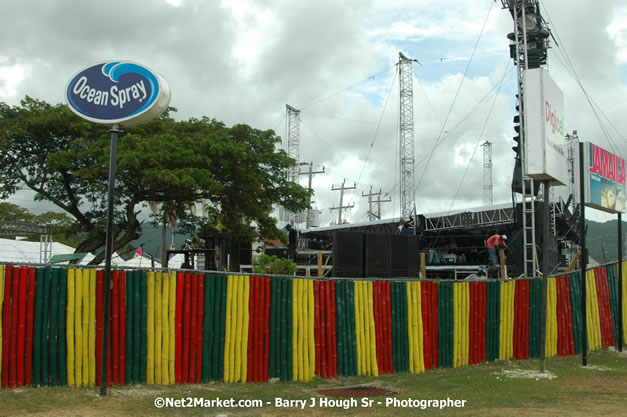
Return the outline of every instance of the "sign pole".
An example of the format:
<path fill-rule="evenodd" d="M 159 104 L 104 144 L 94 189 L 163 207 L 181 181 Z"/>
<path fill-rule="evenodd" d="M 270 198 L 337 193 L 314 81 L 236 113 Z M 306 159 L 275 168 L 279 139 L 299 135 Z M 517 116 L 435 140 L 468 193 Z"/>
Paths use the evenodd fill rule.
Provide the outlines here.
<path fill-rule="evenodd" d="M 543 211 L 543 226 L 542 255 L 542 281 L 541 304 L 541 313 L 540 318 L 541 322 L 540 333 L 540 373 L 545 373 L 546 369 L 546 327 L 547 305 L 547 290 L 549 270 L 549 258 L 548 254 L 550 234 L 550 210 L 549 189 L 550 185 L 548 180 L 543 180 L 543 187 L 544 198 Z"/>
<path fill-rule="evenodd" d="M 587 329 L 586 286 L 586 271 L 588 260 L 586 245 L 586 238 L 585 233 L 586 229 L 585 220 L 585 186 L 584 157 L 584 143 L 580 141 L 579 146 L 580 200 L 580 228 L 581 250 L 580 262 L 581 274 L 581 302 L 582 336 L 582 365 L 587 367 L 587 351 L 588 347 L 587 342 Z"/>
<path fill-rule="evenodd" d="M 623 310 L 622 283 L 623 279 L 622 272 L 622 264 L 623 260 L 622 256 L 623 252 L 623 244 L 622 221 L 622 214 L 620 211 L 618 214 L 618 295 L 619 293 L 618 302 L 618 324 L 619 332 L 617 344 L 618 345 L 618 349 L 621 353 L 623 350 L 624 337 L 623 324 Z"/>
<path fill-rule="evenodd" d="M 123 132 L 115 124 L 109 131 L 111 134 L 110 159 L 109 176 L 108 201 L 105 252 L 105 264 L 103 294 L 103 323 L 102 336 L 101 369 L 100 396 L 106 396 L 107 392 L 107 374 L 108 366 L 107 361 L 109 328 L 110 324 L 110 313 L 111 273 L 111 262 L 113 243 L 113 234 L 115 191 L 115 180 L 117 165 L 117 150 L 118 134 Z"/>

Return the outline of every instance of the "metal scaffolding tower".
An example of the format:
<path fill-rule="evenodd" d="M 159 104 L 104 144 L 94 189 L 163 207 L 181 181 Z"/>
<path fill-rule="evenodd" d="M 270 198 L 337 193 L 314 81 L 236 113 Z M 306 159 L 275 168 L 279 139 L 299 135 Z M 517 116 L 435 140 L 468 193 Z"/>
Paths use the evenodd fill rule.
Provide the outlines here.
<path fill-rule="evenodd" d="M 492 205 L 493 188 L 492 181 L 492 142 L 487 141 L 481 145 L 484 149 L 483 158 L 483 165 L 484 169 L 483 173 L 484 195 L 484 206 L 488 207 Z"/>
<path fill-rule="evenodd" d="M 415 207 L 414 140 L 413 103 L 413 90 L 412 67 L 414 60 L 406 57 L 403 53 L 399 52 L 399 64 L 400 106 L 400 145 L 399 149 L 400 167 L 400 197 L 401 217 L 406 219 L 415 214 Z"/>
<path fill-rule="evenodd" d="M 300 137 L 300 111 L 291 106 L 286 104 L 287 120 L 287 146 L 288 156 L 295 160 L 295 164 L 289 169 L 289 180 L 298 183 L 299 173 L 299 159 Z"/>
<path fill-rule="evenodd" d="M 300 126 L 300 110 L 286 104 L 287 136 L 287 152 L 289 157 L 293 158 L 295 162 L 293 166 L 288 169 L 288 179 L 293 182 L 298 183 L 299 181 L 299 170 Z M 305 212 L 295 213 L 280 207 L 279 212 L 279 216 L 280 220 L 293 224 L 301 223 L 305 222 Z"/>
<path fill-rule="evenodd" d="M 533 179 L 526 175 L 527 167 L 526 154 L 525 109 L 524 85 L 525 73 L 528 69 L 538 68 L 546 64 L 549 32 L 546 23 L 540 15 L 540 8 L 538 0 L 501 0 L 503 7 L 509 9 L 514 22 L 514 31 L 508 35 L 510 42 L 510 54 L 517 68 L 517 80 L 518 96 L 517 109 L 520 113 L 513 118 L 519 129 L 519 138 L 514 138 L 520 143 L 514 148 L 517 152 L 517 164 L 520 170 L 514 169 L 514 175 L 520 176 L 520 191 L 514 190 L 522 194 L 523 256 L 523 270 L 525 276 L 536 276 L 537 266 L 537 254 L 535 224 L 535 196 L 538 188 Z M 542 191 L 547 194 L 547 189 Z"/>

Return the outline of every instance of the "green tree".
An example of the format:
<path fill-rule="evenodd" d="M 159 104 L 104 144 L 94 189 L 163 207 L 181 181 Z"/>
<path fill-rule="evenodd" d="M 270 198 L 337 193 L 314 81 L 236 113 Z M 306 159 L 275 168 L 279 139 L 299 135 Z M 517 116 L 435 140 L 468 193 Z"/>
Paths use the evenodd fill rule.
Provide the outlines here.
<path fill-rule="evenodd" d="M 295 212 L 309 206 L 310 194 L 306 189 L 288 180 L 286 171 L 294 162 L 284 151 L 275 149 L 280 140 L 272 130 L 262 131 L 243 124 L 228 127 L 218 121 L 206 117 L 177 122 L 165 111 L 161 117 L 138 127 L 127 128 L 119 143 L 114 230 L 114 251 L 140 236 L 141 226 L 137 217 L 141 209 L 151 202 L 203 201 L 208 205 L 207 216 L 200 218 L 189 212 L 177 215 L 179 226 L 199 227 L 200 221 L 230 230 L 238 239 L 253 239 L 260 236 L 277 237 L 279 232 L 271 215 L 273 205 L 279 204 Z M 100 263 L 104 257 L 102 249 L 105 239 L 109 147 L 110 135 L 105 127 L 81 119 L 60 104 L 54 106 L 27 96 L 18 107 L 0 103 L 0 164 L 4 167 L 0 173 L 0 198 L 6 198 L 24 186 L 36 192 L 36 199 L 50 201 L 74 218 L 85 235 L 76 252 L 99 252 L 92 263 Z"/>
<path fill-rule="evenodd" d="M 78 245 L 83 239 L 79 230 L 76 221 L 64 213 L 55 212 L 49 211 L 39 215 L 35 215 L 31 213 L 26 209 L 14 204 L 7 202 L 0 202 L 0 220 L 9 221 L 48 227 L 52 236 L 55 241 L 74 247 Z M 29 236 L 28 240 L 36 241 L 39 240 L 39 236 Z"/>

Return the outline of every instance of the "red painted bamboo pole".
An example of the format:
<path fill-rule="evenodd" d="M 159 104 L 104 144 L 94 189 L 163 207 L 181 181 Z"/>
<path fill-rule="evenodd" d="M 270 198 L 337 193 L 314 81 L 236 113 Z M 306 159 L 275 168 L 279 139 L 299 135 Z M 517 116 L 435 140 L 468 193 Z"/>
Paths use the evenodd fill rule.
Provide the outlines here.
<path fill-rule="evenodd" d="M 196 350 L 197 319 L 198 297 L 198 275 L 192 275 L 190 284 L 191 292 L 191 301 L 192 299 L 190 314 L 190 321 L 189 344 L 190 348 L 189 357 L 189 373 L 187 382 L 194 383 L 196 378 Z"/>
<path fill-rule="evenodd" d="M 177 273 L 176 298 L 175 325 L 175 383 L 183 383 L 182 369 L 183 335 L 182 323 L 183 319 L 184 286 L 185 278 L 185 273 Z"/>
<path fill-rule="evenodd" d="M 111 340 L 112 350 L 112 382 L 119 385 L 119 271 L 112 271 L 112 301 L 111 306 L 112 310 L 111 314 L 112 322 Z"/>
<path fill-rule="evenodd" d="M 36 277 L 36 268 L 29 268 L 28 273 L 28 296 L 26 318 L 26 325 L 25 358 L 25 385 L 30 385 L 32 374 L 32 361 L 33 339 L 34 311 Z M 58 320 L 62 320 L 61 316 Z M 60 336 L 65 338 L 65 335 Z"/>
<path fill-rule="evenodd" d="M 19 387 L 24 385 L 25 352 L 26 324 L 27 297 L 28 289 L 28 267 L 22 266 L 19 272 L 19 287 L 18 312 L 17 344 L 16 351 L 17 363 L 16 384 Z"/>
<path fill-rule="evenodd" d="M 330 283 L 330 298 L 329 302 L 330 308 L 330 329 L 331 331 L 329 340 L 327 342 L 330 346 L 330 359 L 331 360 L 327 359 L 327 363 L 330 364 L 331 373 L 330 378 L 337 378 L 337 351 L 336 318 L 336 281 L 332 280 Z M 327 332 L 327 336 L 329 335 Z"/>
<path fill-rule="evenodd" d="M 197 351 L 196 362 L 197 366 L 196 377 L 196 383 L 200 383 L 202 374 L 202 366 L 203 344 L 203 337 L 204 315 L 204 305 L 205 301 L 204 296 L 205 289 L 204 288 L 204 275 L 200 274 L 198 277 L 198 288 L 197 331 Z"/>
<path fill-rule="evenodd" d="M 250 278 L 250 289 L 248 310 L 252 323 L 249 321 L 248 334 L 247 359 L 247 382 L 257 382 L 256 379 L 257 374 L 255 361 L 257 345 L 256 338 L 257 333 L 256 330 L 257 321 L 256 306 L 256 296 L 257 292 L 256 289 L 257 281 L 256 277 L 252 276 Z"/>
<path fill-rule="evenodd" d="M 9 369 L 9 387 L 15 387 L 17 379 L 17 350 L 18 328 L 19 324 L 18 317 L 19 311 L 18 307 L 19 303 L 18 300 L 20 289 L 20 268 L 13 268 L 12 286 L 11 309 L 10 346 Z"/>
<path fill-rule="evenodd" d="M 7 265 L 5 269 L 4 284 L 4 294 L 0 294 L 3 298 L 3 307 L 2 318 L 3 324 L 2 355 L 2 370 L 1 379 L 2 387 L 4 388 L 8 387 L 9 375 L 10 345 L 11 305 L 12 282 L 13 266 Z"/>
<path fill-rule="evenodd" d="M 183 321 L 182 325 L 183 329 L 183 340 L 182 363 L 182 382 L 187 383 L 189 382 L 189 366 L 190 338 L 191 316 L 191 281 L 192 277 L 190 273 L 185 273 L 184 288 L 183 317 Z"/>
<path fill-rule="evenodd" d="M 126 294 L 126 280 L 125 271 L 120 271 L 119 276 L 119 292 L 118 290 L 119 298 L 118 304 L 119 312 L 119 329 L 120 333 L 119 348 L 119 362 L 118 366 L 119 372 L 119 385 L 125 385 L 126 377 L 125 373 L 126 367 Z"/>
<path fill-rule="evenodd" d="M 271 279 L 268 277 L 264 277 L 263 279 L 265 291 L 264 292 L 264 318 L 263 322 L 264 332 L 263 337 L 264 341 L 263 348 L 263 370 L 262 381 L 268 381 L 269 373 L 269 352 L 270 340 L 269 336 L 270 330 L 270 309 L 272 300 L 271 297 Z"/>

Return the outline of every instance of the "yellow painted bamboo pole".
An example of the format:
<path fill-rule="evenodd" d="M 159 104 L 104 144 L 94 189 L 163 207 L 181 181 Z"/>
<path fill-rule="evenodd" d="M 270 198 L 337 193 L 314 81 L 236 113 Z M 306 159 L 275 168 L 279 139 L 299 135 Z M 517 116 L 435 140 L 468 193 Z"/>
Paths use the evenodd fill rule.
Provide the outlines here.
<path fill-rule="evenodd" d="M 146 368 L 146 384 L 155 384 L 155 359 L 154 354 L 155 342 L 154 344 L 155 336 L 155 272 L 150 270 L 147 274 L 147 345 Z"/>
<path fill-rule="evenodd" d="M 417 306 L 418 335 L 418 358 L 419 372 L 425 372 L 424 357 L 424 348 L 423 327 L 422 310 L 421 306 L 422 302 L 421 295 L 421 289 L 422 283 L 416 282 Z"/>
<path fill-rule="evenodd" d="M 168 356 L 169 366 L 169 383 L 173 385 L 176 381 L 175 356 L 176 346 L 175 342 L 176 336 L 176 326 L 175 322 L 176 304 L 176 279 L 177 281 L 176 272 L 171 272 L 169 276 L 169 302 L 168 309 L 169 313 L 168 317 L 169 323 L 169 341 L 170 339 Z"/>
<path fill-rule="evenodd" d="M 465 366 L 469 364 L 469 327 L 470 305 L 470 296 L 469 292 L 470 284 L 469 282 L 464 282 L 463 285 L 464 289 L 463 294 L 463 310 L 462 314 L 463 320 L 463 342 L 464 340 L 463 346 L 462 365 Z"/>
<path fill-rule="evenodd" d="M 515 281 L 509 281 L 509 289 L 510 293 L 509 297 L 510 313 L 509 329 L 508 336 L 509 340 L 508 347 L 508 356 L 513 358 L 513 343 L 514 323 L 515 301 Z"/>
<path fill-rule="evenodd" d="M 89 385 L 89 332 L 90 292 L 90 270 L 83 270 L 82 276 L 83 280 L 82 303 L 83 307 L 82 316 L 82 349 L 83 347 L 82 356 L 82 385 L 86 386 Z"/>
<path fill-rule="evenodd" d="M 89 365 L 89 385 L 95 386 L 96 382 L 96 303 L 96 285 L 97 273 L 96 269 L 91 269 L 89 272 L 89 309 L 88 332 L 89 339 L 88 346 L 89 353 L 88 357 Z"/>
<path fill-rule="evenodd" d="M 364 375 L 371 375 L 370 371 L 371 369 L 371 362 L 369 344 L 369 330 L 367 310 L 367 289 L 368 283 L 364 281 L 361 283 L 360 306 L 361 310 L 362 330 L 362 345 L 364 364 Z"/>
<path fill-rule="evenodd" d="M 416 314 L 416 303 L 415 282 L 407 282 L 406 288 L 408 297 L 407 303 L 408 309 L 408 338 L 410 351 L 409 354 L 409 358 L 410 372 L 414 373 L 418 373 L 417 334 L 418 330 Z"/>
<path fill-rule="evenodd" d="M 507 335 L 508 339 L 508 345 L 507 343 L 508 349 L 507 354 L 509 358 L 513 356 L 513 335 L 514 313 L 515 309 L 514 305 L 515 289 L 515 281 L 509 281 L 508 283 L 509 289 L 508 287 L 509 292 L 508 299 L 509 312 L 508 331 Z"/>
<path fill-rule="evenodd" d="M 234 280 L 233 276 L 227 276 L 227 297 L 226 312 L 225 335 L 224 364 L 224 382 L 231 382 L 232 368 L 232 344 L 231 340 L 233 331 L 233 309 L 232 311 L 233 304 L 232 300 L 233 294 Z"/>
<path fill-rule="evenodd" d="M 249 276 L 242 277 L 243 283 L 243 299 L 242 308 L 243 316 L 241 352 L 242 363 L 241 382 L 247 382 L 247 358 L 248 346 L 249 320 L 250 284 L 250 280 Z"/>
<path fill-rule="evenodd" d="M 461 303 L 461 299 L 462 283 L 454 283 L 454 303 L 455 307 L 454 316 L 454 335 L 455 339 L 454 350 L 454 367 L 461 367 L 461 362 L 462 339 L 461 324 L 461 312 L 462 308 Z"/>
<path fill-rule="evenodd" d="M 413 294 L 413 282 L 407 282 L 405 288 L 406 288 L 407 308 L 407 316 L 408 346 L 408 353 L 409 357 L 408 361 L 409 367 L 409 372 L 414 373 L 415 371 L 415 344 L 414 337 L 415 331 L 414 327 Z"/>
<path fill-rule="evenodd" d="M 237 276 L 237 291 L 236 304 L 237 308 L 236 313 L 237 322 L 235 346 L 235 359 L 236 357 L 233 379 L 235 383 L 241 381 L 242 371 L 243 370 L 242 363 L 243 359 L 242 354 L 243 326 L 243 298 L 244 280 L 242 276 Z"/>
<path fill-rule="evenodd" d="M 364 359 L 362 344 L 363 346 L 363 322 L 361 319 L 362 315 L 361 298 L 361 281 L 354 281 L 354 298 L 355 320 L 355 324 L 357 356 L 357 361 L 358 375 L 360 376 L 365 375 L 365 357 Z"/>
<path fill-rule="evenodd" d="M 369 329 L 367 309 L 367 290 L 368 282 L 363 281 L 361 287 L 361 291 L 362 329 L 363 335 L 362 344 L 364 363 L 364 375 L 371 375 L 371 361 L 369 345 Z"/>
<path fill-rule="evenodd" d="M 74 329 L 75 317 L 74 319 L 75 311 L 75 268 L 69 268 L 67 276 L 67 297 L 66 328 L 67 370 L 67 376 L 68 386 L 76 386 L 75 377 L 74 365 L 75 357 L 74 349 L 75 347 L 75 333 Z"/>
<path fill-rule="evenodd" d="M 368 315 L 368 320 L 370 331 L 370 338 L 369 342 L 370 346 L 371 368 L 371 374 L 375 376 L 379 375 L 377 359 L 377 353 L 376 330 L 374 316 L 374 291 L 372 282 L 368 282 L 367 285 L 368 295 L 367 293 Z"/>
<path fill-rule="evenodd" d="M 600 322 L 598 306 L 598 298 L 596 288 L 596 281 L 594 277 L 594 271 L 589 271 L 590 275 L 589 282 L 590 286 L 589 287 L 588 293 L 590 297 L 590 312 L 593 326 L 593 330 L 591 333 L 593 337 L 590 350 L 593 350 L 601 348 L 601 343 Z"/>
<path fill-rule="evenodd" d="M 552 351 L 553 322 L 552 317 L 553 310 L 552 299 L 552 285 L 553 279 L 547 278 L 547 304 L 546 311 L 545 350 L 545 357 L 549 358 L 553 356 Z"/>
<path fill-rule="evenodd" d="M 240 314 L 239 308 L 240 306 L 241 280 L 239 276 L 233 276 L 234 283 L 233 286 L 233 303 L 232 332 L 233 330 L 232 339 L 232 360 L 231 381 L 235 382 L 239 381 L 241 363 L 240 362 L 240 345 L 239 345 L 241 337 Z"/>
<path fill-rule="evenodd" d="M 552 355 L 555 356 L 557 355 L 557 339 L 558 335 L 557 320 L 557 298 L 556 283 L 556 279 L 553 277 L 551 286 L 552 306 L 552 312 L 551 316 L 552 322 L 552 334 L 551 338 L 552 342 Z"/>
<path fill-rule="evenodd" d="M 422 328 L 420 308 L 420 282 L 413 282 L 412 285 L 413 296 L 414 326 L 416 330 L 414 335 L 415 363 L 415 372 L 419 373 L 423 371 L 424 363 L 422 356 L 421 342 L 420 342 L 422 334 Z"/>
<path fill-rule="evenodd" d="M 82 369 L 83 347 L 82 342 L 83 338 L 82 323 L 82 311 L 83 289 L 83 272 L 80 268 L 76 270 L 75 289 L 75 310 L 74 314 L 75 328 L 75 381 L 77 386 L 81 385 L 83 380 L 82 377 Z"/>
<path fill-rule="evenodd" d="M 169 336 L 169 294 L 170 282 L 168 273 L 161 273 L 162 277 L 161 306 L 161 338 L 162 342 L 161 363 L 161 384 L 169 384 L 169 345 L 170 341 Z"/>
<path fill-rule="evenodd" d="M 155 279 L 154 286 L 154 341 L 153 339 L 154 347 L 154 382 L 159 385 L 162 381 L 161 362 L 162 347 L 161 340 L 161 331 L 162 327 L 161 323 L 162 317 L 161 311 L 162 307 L 162 276 L 161 272 L 156 272 L 154 275 Z"/>

